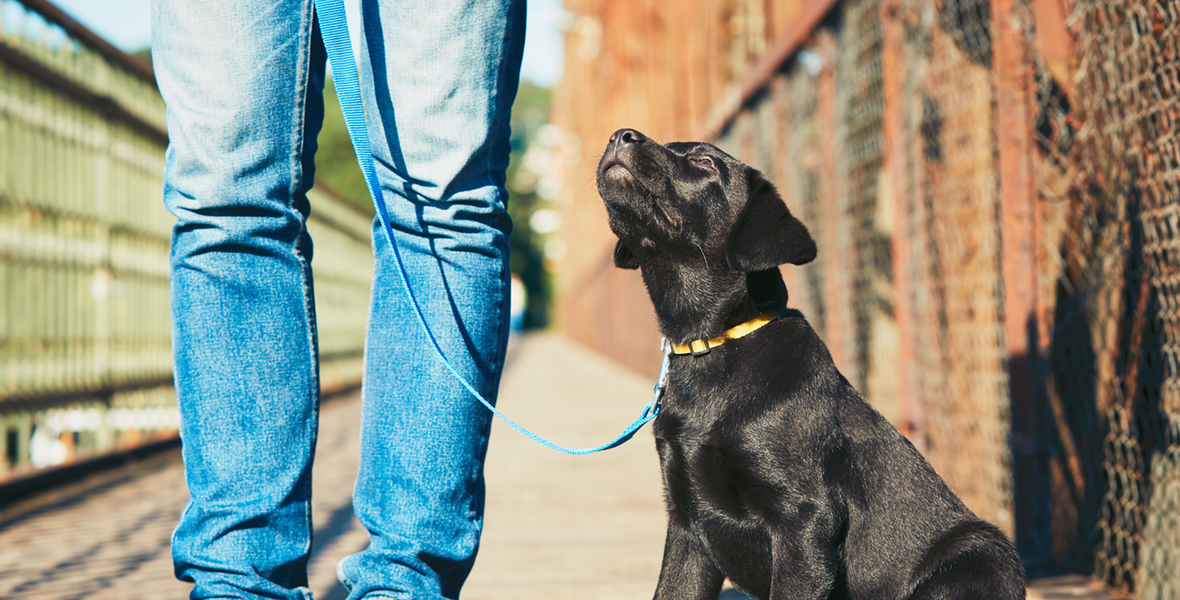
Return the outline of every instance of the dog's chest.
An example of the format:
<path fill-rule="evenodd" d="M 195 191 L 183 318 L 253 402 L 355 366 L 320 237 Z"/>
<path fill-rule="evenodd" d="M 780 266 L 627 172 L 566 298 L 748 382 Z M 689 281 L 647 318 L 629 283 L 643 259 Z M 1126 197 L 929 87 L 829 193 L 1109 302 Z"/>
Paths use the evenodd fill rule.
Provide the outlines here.
<path fill-rule="evenodd" d="M 687 410 L 676 406 L 666 408 L 657 419 L 654 428 L 667 497 L 671 508 L 690 520 L 708 517 L 740 522 L 743 527 L 749 526 L 750 521 L 760 521 L 768 511 L 774 511 L 785 498 L 781 488 L 786 473 L 770 474 L 765 454 L 752 447 L 749 438 L 734 434 L 734 424 L 725 418 L 716 406 L 702 406 L 698 403 Z"/>
<path fill-rule="evenodd" d="M 686 423 L 684 416 L 673 410 L 661 414 L 655 429 L 669 511 L 693 532 L 704 550 L 731 581 L 749 590 L 767 590 L 769 585 L 769 569 L 773 558 L 771 522 L 767 515 L 777 511 L 778 493 L 758 479 L 758 467 L 747 449 L 717 438 L 718 432 Z"/>

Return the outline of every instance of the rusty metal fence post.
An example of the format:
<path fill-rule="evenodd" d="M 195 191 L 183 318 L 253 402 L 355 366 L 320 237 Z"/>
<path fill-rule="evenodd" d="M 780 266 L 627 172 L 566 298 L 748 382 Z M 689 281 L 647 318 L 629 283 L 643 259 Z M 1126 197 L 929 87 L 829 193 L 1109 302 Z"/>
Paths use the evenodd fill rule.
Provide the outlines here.
<path fill-rule="evenodd" d="M 1036 89 L 1034 79 L 1036 67 L 1031 5 L 1021 0 L 991 0 L 991 15 L 994 44 L 993 63 L 996 91 L 996 111 L 997 167 L 999 179 L 1004 326 L 1009 394 L 1010 398 L 1013 493 L 1018 508 L 1014 521 L 1016 542 L 1029 570 L 1036 571 L 1051 562 L 1048 499 L 1047 449 L 1040 339 L 1049 333 L 1045 329 L 1044 304 L 1038 294 L 1040 262 L 1038 258 L 1041 231 L 1037 217 L 1035 142 Z"/>

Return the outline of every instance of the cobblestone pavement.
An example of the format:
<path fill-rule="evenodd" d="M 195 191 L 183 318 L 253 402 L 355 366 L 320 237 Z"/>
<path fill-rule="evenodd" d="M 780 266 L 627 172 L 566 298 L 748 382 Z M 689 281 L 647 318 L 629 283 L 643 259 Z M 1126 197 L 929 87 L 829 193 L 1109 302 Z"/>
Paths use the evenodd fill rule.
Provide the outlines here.
<path fill-rule="evenodd" d="M 656 456 L 648 429 L 621 448 L 585 457 L 568 456 L 539 446 L 497 421 L 487 462 L 488 490 L 485 531 L 478 561 L 462 596 L 466 600 L 614 600 L 651 598 L 659 569 L 665 521 Z M 177 450 L 123 468 L 96 474 L 75 484 L 44 493 L 0 510 L 0 599 L 185 599 L 191 586 L 173 579 L 169 537 L 188 496 Z M 641 377 L 558 336 L 545 334 L 527 337 L 510 352 L 499 405 L 510 417 L 541 435 L 568 446 L 596 446 L 616 436 L 650 398 L 653 377 Z M 352 514 L 350 497 L 358 458 L 359 398 L 353 394 L 324 404 L 314 478 L 313 512 L 316 531 L 309 572 L 310 585 L 318 600 L 343 600 L 344 594 L 334 575 L 336 561 L 365 547 L 367 536 Z M 1108 599 L 1077 576 L 1034 585 L 1029 600 L 1064 598 Z M 747 598 L 733 590 L 726 590 L 722 600 Z"/>

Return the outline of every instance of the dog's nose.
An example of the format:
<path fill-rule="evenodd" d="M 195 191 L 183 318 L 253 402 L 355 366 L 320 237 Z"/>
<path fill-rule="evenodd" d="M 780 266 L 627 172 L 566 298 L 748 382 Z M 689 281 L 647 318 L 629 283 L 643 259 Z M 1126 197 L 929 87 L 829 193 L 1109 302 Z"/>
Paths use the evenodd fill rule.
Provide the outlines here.
<path fill-rule="evenodd" d="M 617 130 L 610 138 L 610 144 L 624 145 L 641 143 L 649 139 L 641 133 L 633 129 L 625 129 Z"/>

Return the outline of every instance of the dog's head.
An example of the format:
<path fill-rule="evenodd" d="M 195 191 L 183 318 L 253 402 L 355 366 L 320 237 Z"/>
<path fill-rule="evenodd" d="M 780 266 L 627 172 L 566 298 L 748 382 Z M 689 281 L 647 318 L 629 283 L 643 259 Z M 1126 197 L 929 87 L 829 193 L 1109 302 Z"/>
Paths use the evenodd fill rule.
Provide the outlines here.
<path fill-rule="evenodd" d="M 607 207 L 611 229 L 619 238 L 613 259 L 618 267 L 634 269 L 653 261 L 695 260 L 699 258 L 716 263 L 722 258 L 729 270 L 748 273 L 772 269 L 782 264 L 804 264 L 816 258 L 816 244 L 804 225 L 791 214 L 773 186 L 757 171 L 707 143 L 678 142 L 660 145 L 634 129 L 622 129 L 613 134 L 597 168 L 597 185 Z"/>
<path fill-rule="evenodd" d="M 786 263 L 803 264 L 815 259 L 816 245 L 804 225 L 792 215 L 771 184 L 759 172 L 707 143 L 674 143 L 660 145 L 635 130 L 623 129 L 613 135 L 598 165 L 597 182 L 609 215 L 610 226 L 619 239 L 614 252 L 614 263 L 623 269 L 640 268 L 664 335 L 674 342 L 715 336 L 725 329 L 761 314 L 785 315 L 787 294 L 777 267 Z"/>

